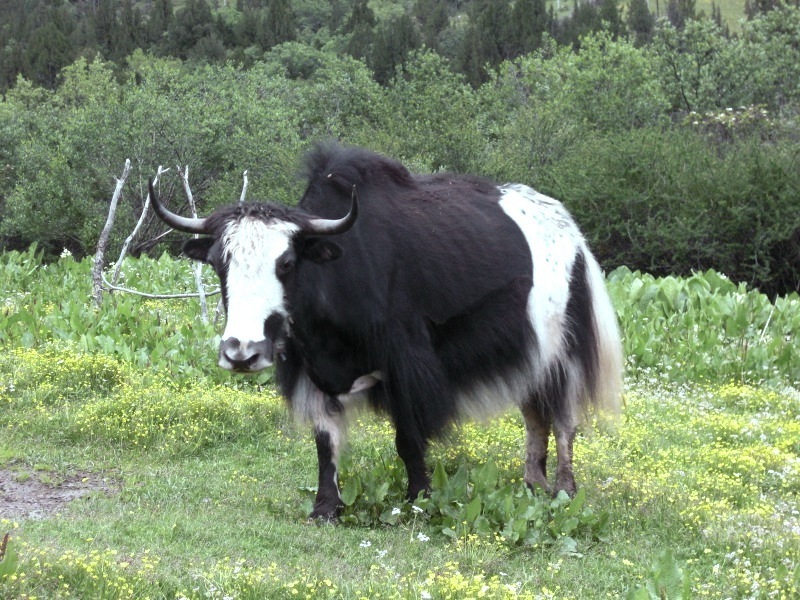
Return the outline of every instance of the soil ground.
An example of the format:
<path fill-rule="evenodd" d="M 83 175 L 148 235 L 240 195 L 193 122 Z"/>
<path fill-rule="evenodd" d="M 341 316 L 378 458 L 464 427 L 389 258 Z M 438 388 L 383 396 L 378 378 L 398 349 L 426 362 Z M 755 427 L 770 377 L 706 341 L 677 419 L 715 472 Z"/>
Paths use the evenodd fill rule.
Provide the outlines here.
<path fill-rule="evenodd" d="M 41 519 L 57 513 L 70 502 L 97 492 L 108 493 L 113 487 L 113 481 L 95 474 L 78 472 L 65 475 L 39 470 L 19 464 L 11 464 L 0 467 L 0 519 L 16 520 L 27 519 Z"/>

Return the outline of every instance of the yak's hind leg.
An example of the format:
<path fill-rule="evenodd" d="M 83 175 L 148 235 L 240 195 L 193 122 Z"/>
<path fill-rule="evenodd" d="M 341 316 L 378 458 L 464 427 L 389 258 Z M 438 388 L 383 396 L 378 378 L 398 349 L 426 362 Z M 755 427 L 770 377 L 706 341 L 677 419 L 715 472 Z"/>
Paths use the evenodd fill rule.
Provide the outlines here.
<path fill-rule="evenodd" d="M 573 472 L 573 445 L 577 428 L 576 407 L 580 392 L 579 387 L 575 382 L 572 371 L 559 369 L 554 372 L 559 375 L 553 378 L 548 387 L 541 396 L 536 396 L 521 408 L 525 422 L 527 438 L 526 443 L 526 457 L 525 482 L 532 487 L 537 483 L 555 495 L 563 490 L 572 497 L 577 490 Z M 555 484 L 552 488 L 548 485 L 546 465 L 547 460 L 549 435 L 551 427 L 555 438 L 557 458 L 555 477 Z"/>
<path fill-rule="evenodd" d="M 556 494 L 562 490 L 573 497 L 577 489 L 573 472 L 573 445 L 576 434 L 576 422 L 570 415 L 560 415 L 552 420 L 542 415 L 534 402 L 523 407 L 522 411 L 526 428 L 526 458 L 524 480 L 529 487 L 541 486 L 544 490 Z M 547 464 L 549 436 L 551 424 L 556 442 L 557 462 L 554 488 L 549 487 L 547 476 Z"/>
<path fill-rule="evenodd" d="M 547 463 L 549 434 L 550 430 L 550 420 L 542 415 L 533 402 L 522 407 L 522 412 L 526 429 L 526 458 L 524 480 L 529 487 L 533 488 L 537 485 L 541 486 L 544 490 L 549 492 L 550 488 L 548 484 L 546 467 Z"/>
<path fill-rule="evenodd" d="M 553 425 L 553 430 L 556 442 L 557 462 L 555 484 L 553 491 L 554 495 L 563 490 L 570 496 L 574 496 L 577 490 L 573 471 L 573 445 L 576 434 L 577 425 L 574 418 L 568 414 L 555 419 Z"/>

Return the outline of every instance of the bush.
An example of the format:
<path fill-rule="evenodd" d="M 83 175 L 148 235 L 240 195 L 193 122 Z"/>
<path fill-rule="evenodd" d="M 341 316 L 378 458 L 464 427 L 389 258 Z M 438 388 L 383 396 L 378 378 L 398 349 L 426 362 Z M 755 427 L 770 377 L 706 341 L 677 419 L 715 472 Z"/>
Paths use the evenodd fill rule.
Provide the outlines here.
<path fill-rule="evenodd" d="M 684 128 L 663 129 L 647 128 L 603 136 L 587 136 L 566 159 L 558 163 L 549 173 L 548 190 L 566 204 L 587 233 L 590 243 L 608 269 L 623 265 L 657 275 L 690 275 L 693 271 L 713 268 L 736 280 L 750 283 L 770 295 L 800 289 L 800 213 L 795 209 L 800 192 L 800 171 L 791 140 L 763 143 L 759 135 L 746 135 L 722 144 L 700 132 Z"/>

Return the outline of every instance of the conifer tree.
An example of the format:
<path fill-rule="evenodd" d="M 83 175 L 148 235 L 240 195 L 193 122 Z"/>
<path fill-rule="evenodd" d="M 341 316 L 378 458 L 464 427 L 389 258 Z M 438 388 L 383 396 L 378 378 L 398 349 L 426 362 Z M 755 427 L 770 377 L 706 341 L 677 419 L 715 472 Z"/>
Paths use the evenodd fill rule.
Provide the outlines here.
<path fill-rule="evenodd" d="M 267 34 L 266 39 L 267 45 L 267 49 L 278 44 L 289 41 L 293 41 L 296 37 L 296 18 L 291 6 L 289 0 L 270 0 L 266 13 L 266 28 Z"/>
<path fill-rule="evenodd" d="M 511 55 L 516 56 L 529 53 L 541 47 L 544 33 L 550 31 L 550 17 L 548 13 L 545 0 L 517 0 L 512 10 L 511 27 Z"/>
<path fill-rule="evenodd" d="M 388 84 L 395 75 L 396 67 L 404 63 L 409 52 L 419 47 L 421 43 L 420 36 L 409 14 L 404 14 L 379 27 L 374 40 L 370 57 L 369 64 L 373 71 L 375 79 L 380 83 L 384 85 Z"/>
<path fill-rule="evenodd" d="M 511 10 L 508 2 L 504 0 L 476 0 L 471 7 L 470 14 L 470 23 L 465 36 L 460 55 L 460 61 L 461 70 L 473 86 L 479 85 L 487 80 L 485 65 L 496 66 L 510 56 L 508 40 L 510 36 L 511 22 Z"/>
<path fill-rule="evenodd" d="M 625 33 L 625 27 L 618 6 L 617 0 L 600 0 L 598 7 L 598 16 L 600 20 L 601 27 L 610 33 L 613 39 L 617 39 Z"/>
<path fill-rule="evenodd" d="M 197 56 L 194 51 L 196 46 L 205 38 L 212 37 L 214 30 L 211 9 L 205 0 L 187 0 L 184 8 L 177 13 L 169 28 L 167 35 L 167 52 L 172 55 L 184 59 Z"/>
<path fill-rule="evenodd" d="M 628 27 L 633 37 L 634 45 L 638 48 L 649 43 L 653 37 L 655 26 L 655 19 L 650 11 L 646 0 L 631 0 L 628 11 Z"/>
<path fill-rule="evenodd" d="M 599 17 L 597 5 L 588 0 L 576 0 L 571 17 L 566 19 L 559 25 L 557 38 L 558 42 L 565 45 L 569 44 L 576 48 L 580 46 L 580 38 L 584 35 L 600 28 L 601 23 Z"/>
<path fill-rule="evenodd" d="M 147 38 L 150 44 L 156 45 L 161 44 L 166 33 L 174 20 L 174 13 L 172 0 L 154 0 L 153 8 L 150 13 L 146 28 L 147 32 Z"/>
<path fill-rule="evenodd" d="M 368 5 L 367 0 L 356 0 L 350 17 L 346 20 L 342 29 L 342 33 L 351 35 L 346 48 L 347 53 L 355 58 L 367 58 L 370 54 L 374 37 L 374 28 L 377 22 L 376 18 L 372 10 Z"/>
<path fill-rule="evenodd" d="M 446 0 L 416 0 L 413 11 L 414 17 L 421 23 L 421 41 L 429 48 L 434 49 L 438 49 L 438 36 L 447 26 L 449 22 L 449 16 Z"/>
<path fill-rule="evenodd" d="M 676 29 L 681 30 L 685 27 L 686 22 L 696 18 L 695 7 L 695 0 L 669 0 L 667 7 L 667 17 L 670 22 Z"/>
<path fill-rule="evenodd" d="M 114 47 L 115 40 L 118 34 L 118 24 L 116 18 L 116 2 L 113 0 L 97 0 L 93 16 L 94 34 L 95 40 L 99 47 L 101 54 L 107 58 L 111 57 Z"/>
<path fill-rule="evenodd" d="M 53 21 L 49 21 L 34 31 L 28 44 L 25 61 L 28 68 L 26 76 L 34 82 L 44 87 L 55 89 L 61 69 L 72 62 L 72 47 L 68 38 L 56 25 Z"/>
<path fill-rule="evenodd" d="M 133 6 L 133 0 L 122 0 L 122 8 L 116 36 L 112 43 L 113 50 L 110 58 L 117 62 L 122 61 L 136 49 L 142 46 L 144 40 L 142 35 L 143 27 L 143 19 L 141 13 L 138 8 Z"/>

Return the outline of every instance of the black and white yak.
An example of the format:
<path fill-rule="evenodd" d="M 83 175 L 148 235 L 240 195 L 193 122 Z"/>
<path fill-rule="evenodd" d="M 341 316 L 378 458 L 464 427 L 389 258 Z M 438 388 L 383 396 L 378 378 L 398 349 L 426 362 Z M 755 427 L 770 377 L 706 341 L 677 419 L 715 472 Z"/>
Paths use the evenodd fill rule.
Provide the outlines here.
<path fill-rule="evenodd" d="M 217 357 L 220 368 L 251 373 L 274 365 L 277 383 L 295 414 L 313 425 L 319 462 L 319 486 L 312 517 L 332 520 L 340 509 L 337 469 L 348 413 L 361 404 L 387 414 L 396 429 L 396 448 L 407 469 L 409 499 L 430 487 L 424 459 L 428 442 L 461 418 L 486 416 L 514 403 L 521 411 L 527 428 L 525 482 L 548 489 L 546 466 L 549 431 L 554 431 L 558 459 L 553 490 L 574 493 L 573 443 L 579 418 L 592 405 L 616 409 L 620 398 L 622 359 L 617 323 L 601 270 L 565 206 L 521 184 L 499 185 L 477 177 L 451 174 L 415 175 L 395 160 L 361 149 L 329 144 L 312 149 L 306 160 L 308 185 L 297 209 L 263 202 L 222 207 L 203 220 L 180 217 L 161 207 L 151 184 L 150 193 L 158 216 L 173 229 L 206 236 L 185 242 L 184 253 L 213 266 L 219 277 L 228 318 Z"/>

